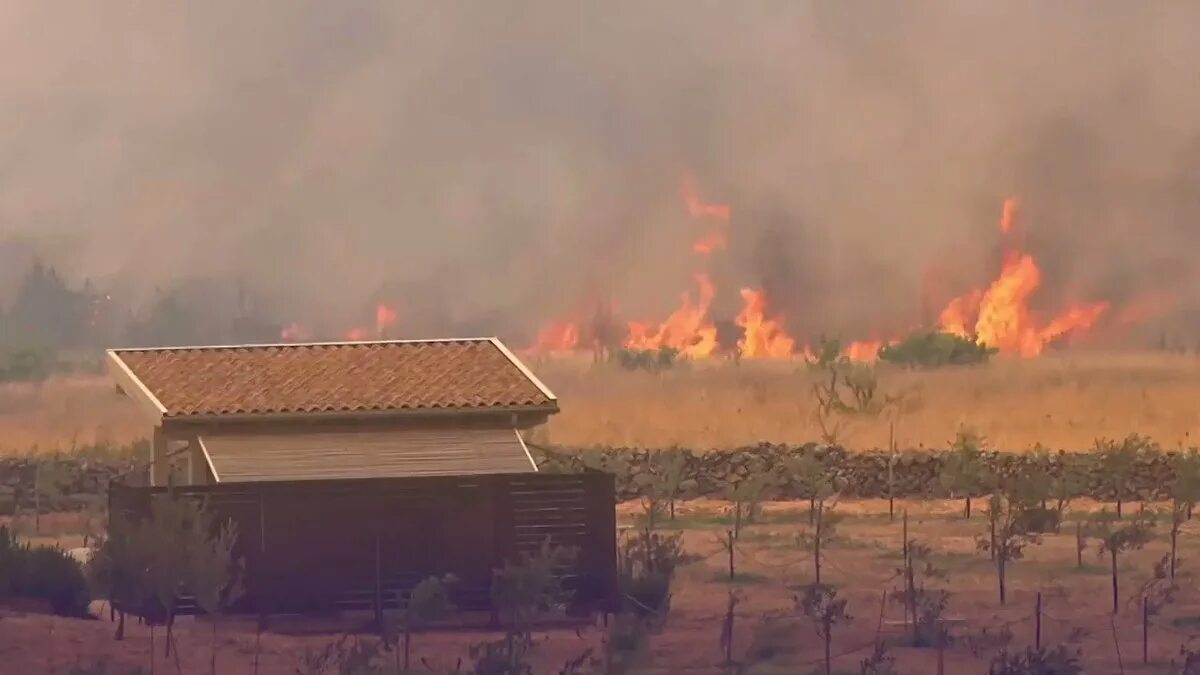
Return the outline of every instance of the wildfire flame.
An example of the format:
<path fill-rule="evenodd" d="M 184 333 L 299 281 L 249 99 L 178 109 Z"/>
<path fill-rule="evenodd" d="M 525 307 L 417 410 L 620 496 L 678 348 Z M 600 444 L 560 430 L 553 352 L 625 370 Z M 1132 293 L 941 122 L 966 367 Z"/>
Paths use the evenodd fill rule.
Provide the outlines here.
<path fill-rule="evenodd" d="M 689 358 L 704 358 L 715 352 L 718 345 L 716 328 L 708 319 L 708 311 L 715 296 L 715 288 L 705 273 L 697 273 L 694 279 L 698 287 L 697 299 L 694 303 L 690 292 L 682 293 L 681 306 L 660 324 L 645 322 L 630 322 L 625 347 L 633 349 L 657 349 L 661 347 L 673 348 Z"/>
<path fill-rule="evenodd" d="M 533 345 L 529 351 L 535 354 L 547 354 L 567 352 L 573 351 L 580 347 L 580 327 L 578 322 L 564 319 L 550 322 L 540 329 Z"/>
<path fill-rule="evenodd" d="M 1006 354 L 1027 357 L 1038 356 L 1051 342 L 1087 331 L 1110 308 L 1107 302 L 1073 305 L 1042 324 L 1030 309 L 1029 301 L 1041 284 L 1041 272 L 1032 256 L 1023 250 L 1023 235 L 1018 218 L 1019 204 L 1016 198 L 1005 199 L 1000 222 L 1002 254 L 1000 274 L 987 288 L 974 289 L 950 300 L 936 317 L 941 331 L 975 339 Z M 633 349 L 675 348 L 688 357 L 696 359 L 712 356 L 718 352 L 717 328 L 708 314 L 717 292 L 708 272 L 695 273 L 696 293 L 683 292 L 680 305 L 662 322 L 638 321 L 628 323 L 624 346 Z M 812 349 L 790 336 L 778 315 L 773 315 L 764 290 L 743 287 L 740 291 L 742 306 L 734 321 L 743 333 L 737 345 L 742 356 L 754 359 L 786 359 L 801 356 L 812 360 Z M 685 175 L 681 187 L 685 207 L 692 218 L 719 221 L 716 228 L 708 230 L 692 244 L 693 251 L 705 259 L 727 246 L 731 206 L 702 200 L 692 180 Z M 543 325 L 529 351 L 536 354 L 570 351 L 585 348 L 581 321 L 561 319 Z M 851 361 L 874 362 L 881 348 L 897 340 L 872 339 L 849 342 L 840 353 Z M 923 297 L 929 310 L 942 302 L 929 306 L 939 282 L 932 274 L 926 280 Z"/>
<path fill-rule="evenodd" d="M 376 325 L 378 336 L 383 337 L 390 328 L 395 325 L 397 318 L 397 309 L 382 303 L 378 303 L 376 309 Z"/>
<path fill-rule="evenodd" d="M 842 355 L 852 361 L 868 363 L 876 361 L 880 350 L 884 345 L 884 341 L 880 340 L 870 340 L 866 341 L 855 341 L 850 343 L 843 348 Z"/>
<path fill-rule="evenodd" d="M 1019 204 L 1015 198 L 1005 200 L 1000 226 L 1001 231 L 1005 236 L 1002 267 L 999 277 L 985 290 L 973 290 L 952 300 L 939 316 L 941 330 L 977 340 L 1004 353 L 1024 357 L 1037 356 L 1052 342 L 1067 335 L 1084 331 L 1091 327 L 1109 307 L 1107 301 L 1071 307 L 1039 327 L 1028 306 L 1029 299 L 1040 286 L 1041 274 L 1032 256 L 1022 251 L 1012 240 L 1019 232 L 1016 219 Z"/>
<path fill-rule="evenodd" d="M 745 358 L 788 358 L 795 352 L 795 340 L 789 336 L 778 320 L 766 318 L 766 300 L 764 292 L 744 287 L 741 291 L 744 306 L 734 322 L 743 329 L 743 338 L 737 343 L 741 354 Z"/>

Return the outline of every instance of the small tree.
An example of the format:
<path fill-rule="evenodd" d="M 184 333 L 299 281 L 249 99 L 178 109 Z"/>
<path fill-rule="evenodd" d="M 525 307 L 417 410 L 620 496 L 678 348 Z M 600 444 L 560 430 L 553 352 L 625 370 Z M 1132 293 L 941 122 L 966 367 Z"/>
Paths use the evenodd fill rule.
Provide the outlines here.
<path fill-rule="evenodd" d="M 1190 518 L 1195 504 L 1200 500 L 1200 451 L 1193 448 L 1175 456 L 1172 462 L 1175 476 L 1171 489 L 1172 505 L 1171 509 L 1170 552 L 1170 577 L 1174 580 L 1177 566 L 1177 557 L 1178 539 L 1183 523 Z"/>
<path fill-rule="evenodd" d="M 1139 550 L 1152 538 L 1154 523 L 1153 517 L 1149 513 L 1141 512 L 1133 519 L 1127 522 L 1122 521 L 1119 516 L 1105 508 L 1091 516 L 1087 532 L 1089 536 L 1099 541 L 1099 555 L 1108 554 L 1110 559 L 1112 590 L 1112 610 L 1115 615 L 1119 610 L 1118 556 L 1122 553 L 1133 550 Z"/>
<path fill-rule="evenodd" d="M 843 598 L 839 599 L 836 587 L 817 583 L 805 587 L 803 595 L 796 597 L 797 607 L 813 622 L 817 634 L 822 640 L 824 648 L 824 671 L 826 675 L 832 675 L 832 655 L 831 650 L 833 629 L 836 625 L 851 621 L 852 617 L 846 612 L 847 600 Z"/>
<path fill-rule="evenodd" d="M 573 563 L 575 556 L 574 551 L 552 546 L 548 536 L 536 554 L 522 554 L 520 562 L 508 562 L 501 568 L 494 571 L 491 593 L 492 602 L 506 630 L 505 636 L 500 642 L 483 643 L 472 648 L 471 656 L 477 660 L 477 667 L 487 672 L 516 674 L 528 670 L 527 661 L 533 646 L 531 627 L 533 622 L 547 613 L 563 608 L 569 603 L 572 594 L 562 587 L 562 571 Z"/>
<path fill-rule="evenodd" d="M 208 615 L 211 623 L 210 670 L 213 675 L 217 673 L 216 662 L 218 621 L 224 610 L 239 599 L 244 594 L 242 561 L 234 557 L 234 549 L 238 536 L 236 524 L 228 520 L 217 529 L 212 514 L 203 508 L 196 513 L 190 529 L 187 577 L 184 584 L 192 591 L 197 605 Z"/>
<path fill-rule="evenodd" d="M 670 450 L 654 453 L 653 460 L 650 465 L 650 471 L 653 478 L 653 488 L 658 494 L 658 499 L 667 502 L 669 518 L 675 521 L 675 503 L 679 496 L 681 486 L 687 475 L 688 457 L 683 451 L 676 448 Z"/>
<path fill-rule="evenodd" d="M 152 597 L 152 592 L 147 583 L 146 573 L 150 565 L 152 552 L 157 544 L 153 539 L 153 530 L 141 522 L 131 520 L 118 512 L 109 515 L 109 526 L 107 534 L 100 542 L 88 563 L 87 570 L 90 583 L 97 592 L 108 599 L 111 606 L 118 607 L 118 621 L 114 637 L 118 641 L 124 638 L 126 610 L 140 611 Z"/>
<path fill-rule="evenodd" d="M 1079 662 L 1081 655 L 1079 650 L 1072 652 L 1064 646 L 1059 646 L 1051 650 L 1030 647 L 1023 652 L 1011 653 L 1006 649 L 1001 651 L 993 660 L 989 667 L 989 675 L 1078 675 L 1085 672 Z"/>
<path fill-rule="evenodd" d="M 911 630 L 911 645 L 916 646 L 929 646 L 940 645 L 942 638 L 941 616 L 949 599 L 949 593 L 944 590 L 926 587 L 927 581 L 933 579 L 945 579 L 946 572 L 932 563 L 932 549 L 923 542 L 905 539 L 903 567 L 896 571 L 901 580 L 901 588 L 893 592 L 892 597 L 894 601 L 903 605 Z"/>
<path fill-rule="evenodd" d="M 821 577 L 823 549 L 835 539 L 837 526 L 843 517 L 833 512 L 837 501 L 830 495 L 821 497 L 817 502 L 815 521 L 812 526 L 812 532 L 802 532 L 798 537 L 798 541 L 801 545 L 809 548 L 812 553 L 814 569 L 814 584 L 822 584 Z"/>
<path fill-rule="evenodd" d="M 835 490 L 835 483 L 833 475 L 832 458 L 829 454 L 818 456 L 813 450 L 799 454 L 787 456 L 779 465 L 782 469 L 781 483 L 789 480 L 795 483 L 799 490 L 809 501 L 809 524 L 815 524 L 817 502 L 831 495 Z"/>
<path fill-rule="evenodd" d="M 761 502 L 766 499 L 768 492 L 774 487 L 775 483 L 772 476 L 765 472 L 754 472 L 729 485 L 726 490 L 726 497 L 733 505 L 734 528 L 735 534 L 740 534 L 740 530 L 743 523 L 753 523 L 761 513 Z"/>
<path fill-rule="evenodd" d="M 1113 494 L 1116 504 L 1116 515 L 1119 519 L 1123 516 L 1122 507 L 1123 503 L 1129 496 L 1129 484 L 1132 479 L 1134 469 L 1141 455 L 1147 452 L 1158 450 L 1158 446 L 1148 437 L 1132 434 L 1120 441 L 1101 439 L 1096 441 L 1095 446 L 1100 456 L 1100 470 Z"/>
<path fill-rule="evenodd" d="M 448 587 L 455 582 L 454 577 L 448 576 L 443 578 L 429 577 L 420 582 L 411 590 L 405 607 L 402 614 L 401 626 L 403 643 L 403 665 L 397 664 L 397 671 L 403 673 L 410 672 L 411 636 L 413 632 L 449 615 L 454 608 L 450 600 Z"/>
<path fill-rule="evenodd" d="M 950 445 L 951 452 L 947 454 L 938 479 L 946 491 L 953 497 L 961 497 L 965 499 L 964 517 L 970 520 L 971 514 L 972 496 L 986 488 L 991 481 L 991 477 L 983 458 L 982 450 L 986 439 L 972 430 L 962 429 L 957 434 L 955 439 Z"/>
<path fill-rule="evenodd" d="M 1040 500 L 1033 495 L 1020 491 L 1022 487 L 1018 484 L 1006 492 L 995 492 L 989 500 L 989 523 L 991 528 L 987 536 L 977 537 L 978 548 L 991 553 L 996 565 L 999 601 L 1002 605 L 1006 603 L 1006 577 L 1008 564 L 1023 557 L 1024 550 L 1028 545 L 1041 543 L 1041 535 L 1055 528 L 1057 521 L 1056 512 L 1042 506 Z"/>

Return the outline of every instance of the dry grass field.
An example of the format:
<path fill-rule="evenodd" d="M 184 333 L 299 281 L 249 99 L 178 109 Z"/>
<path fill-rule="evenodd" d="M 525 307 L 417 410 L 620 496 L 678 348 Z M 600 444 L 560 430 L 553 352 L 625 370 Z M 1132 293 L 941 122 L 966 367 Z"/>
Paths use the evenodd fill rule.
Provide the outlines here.
<path fill-rule="evenodd" d="M 1097 437 L 1122 437 L 1132 432 L 1150 435 L 1165 446 L 1191 445 L 1200 428 L 1200 357 L 1155 353 L 1112 353 L 1066 352 L 1029 360 L 998 360 L 983 366 L 910 373 L 882 366 L 878 368 L 881 394 L 904 394 L 904 407 L 876 418 L 848 419 L 839 440 L 851 448 L 885 447 L 893 418 L 900 447 L 942 447 L 963 424 L 984 433 L 995 449 L 1024 450 L 1039 442 L 1051 448 L 1087 449 Z M 535 439 L 569 445 L 609 444 L 660 447 L 678 445 L 699 449 L 763 442 L 805 442 L 819 439 L 812 389 L 816 376 L 802 364 L 745 362 L 739 367 L 724 363 L 699 363 L 662 374 L 624 372 L 608 366 L 593 367 L 589 360 L 541 359 L 529 364 L 559 397 L 563 409 Z M 40 385 L 0 386 L 0 452 L 63 451 L 98 440 L 125 444 L 148 434 L 132 402 L 116 394 L 110 382 L 101 377 L 57 378 Z"/>
<path fill-rule="evenodd" d="M 914 372 L 878 366 L 880 394 L 904 394 L 903 409 L 877 417 L 848 420 L 839 440 L 850 448 L 887 447 L 890 422 L 894 418 L 899 447 L 943 447 L 964 424 L 986 435 L 993 448 L 1018 451 L 1040 443 L 1048 447 L 1074 450 L 1090 448 L 1097 437 L 1123 437 L 1133 432 L 1150 435 L 1166 447 L 1187 446 L 1200 431 L 1200 357 L 1150 353 L 1059 353 L 1031 360 L 998 359 L 989 365 Z M 565 445 L 608 444 L 665 447 L 677 444 L 699 450 L 760 442 L 806 442 L 820 439 L 812 388 L 817 376 L 801 364 L 743 362 L 740 367 L 724 364 L 700 364 L 664 374 L 630 373 L 586 363 L 545 360 L 532 366 L 560 398 L 563 412 L 551 420 L 542 439 Z"/>

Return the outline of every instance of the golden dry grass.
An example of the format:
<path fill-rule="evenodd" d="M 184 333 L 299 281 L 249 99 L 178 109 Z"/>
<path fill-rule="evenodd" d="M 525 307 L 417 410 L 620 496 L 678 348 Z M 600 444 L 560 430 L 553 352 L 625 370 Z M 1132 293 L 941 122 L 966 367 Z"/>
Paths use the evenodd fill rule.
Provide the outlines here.
<path fill-rule="evenodd" d="M 900 447 L 943 447 L 962 424 L 984 432 L 996 449 L 1024 450 L 1039 442 L 1052 448 L 1087 449 L 1097 437 L 1120 437 L 1132 432 L 1149 434 L 1165 446 L 1191 445 L 1200 428 L 1200 358 L 1151 353 L 1100 354 L 1083 352 L 1054 355 L 1032 360 L 1000 360 L 985 366 L 916 373 L 879 367 L 880 389 L 889 393 L 907 392 L 907 409 L 898 416 L 896 434 Z M 562 410 L 534 439 L 569 445 L 611 444 L 662 447 L 677 445 L 701 449 L 761 442 L 805 442 L 819 439 L 811 388 L 816 376 L 799 363 L 698 364 L 661 375 L 622 372 L 611 367 L 593 367 L 588 361 L 536 360 L 529 365 L 558 393 Z M 149 430 L 132 401 L 118 395 L 105 377 L 56 378 L 42 385 L 9 385 L 0 387 L 0 448 L 9 452 L 65 450 L 99 440 L 122 444 L 145 437 Z M 851 448 L 885 447 L 888 441 L 889 417 L 852 420 L 840 439 Z"/>
<path fill-rule="evenodd" d="M 960 426 L 970 426 L 986 435 L 994 448 L 1024 450 L 1039 442 L 1052 448 L 1087 449 L 1099 437 L 1122 437 L 1133 432 L 1150 435 L 1165 446 L 1188 445 L 1200 430 L 1200 358 L 1150 353 L 1124 354 L 1075 353 L 1054 355 L 1032 360 L 999 360 L 984 366 L 910 372 L 879 366 L 880 391 L 906 394 L 908 403 L 896 419 L 896 435 L 900 447 L 944 447 Z M 676 444 L 701 449 L 767 441 L 804 442 L 820 439 L 812 388 L 817 376 L 801 364 L 745 363 L 740 367 L 724 364 L 694 364 L 688 369 L 662 374 L 630 373 L 573 362 L 546 360 L 533 367 L 558 395 L 562 409 L 541 436 L 555 443 L 571 445 L 608 444 L 662 447 Z M 887 447 L 889 417 L 851 420 L 839 439 L 851 448 Z"/>

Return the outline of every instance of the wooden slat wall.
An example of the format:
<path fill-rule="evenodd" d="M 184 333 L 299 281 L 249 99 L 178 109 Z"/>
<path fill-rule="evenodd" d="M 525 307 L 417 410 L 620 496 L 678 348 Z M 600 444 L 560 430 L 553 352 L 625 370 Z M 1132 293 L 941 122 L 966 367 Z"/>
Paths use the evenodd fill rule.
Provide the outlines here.
<path fill-rule="evenodd" d="M 286 613 L 374 607 L 377 549 L 379 553 L 384 608 L 399 606 L 413 585 L 427 576 L 453 573 L 459 580 L 454 601 L 463 610 L 490 610 L 492 570 L 537 549 L 547 536 L 554 545 L 573 546 L 578 552 L 576 568 L 563 571 L 575 593 L 576 608 L 585 611 L 614 610 L 617 602 L 615 495 L 612 475 L 592 473 L 576 475 L 541 474 L 243 483 L 177 488 L 179 495 L 205 500 L 221 521 L 232 518 L 239 527 L 237 554 L 246 560 L 247 594 L 233 611 L 243 613 Z M 148 513 L 151 496 L 164 494 L 164 489 L 114 486 L 109 494 L 112 509 L 138 516 Z M 189 598 L 181 599 L 181 613 L 195 612 Z"/>
<path fill-rule="evenodd" d="M 221 483 L 272 480 L 288 480 L 522 473 L 537 471 L 513 428 L 444 428 L 361 432 L 350 431 L 271 435 L 210 435 L 202 438 L 203 445 L 212 461 Z"/>

